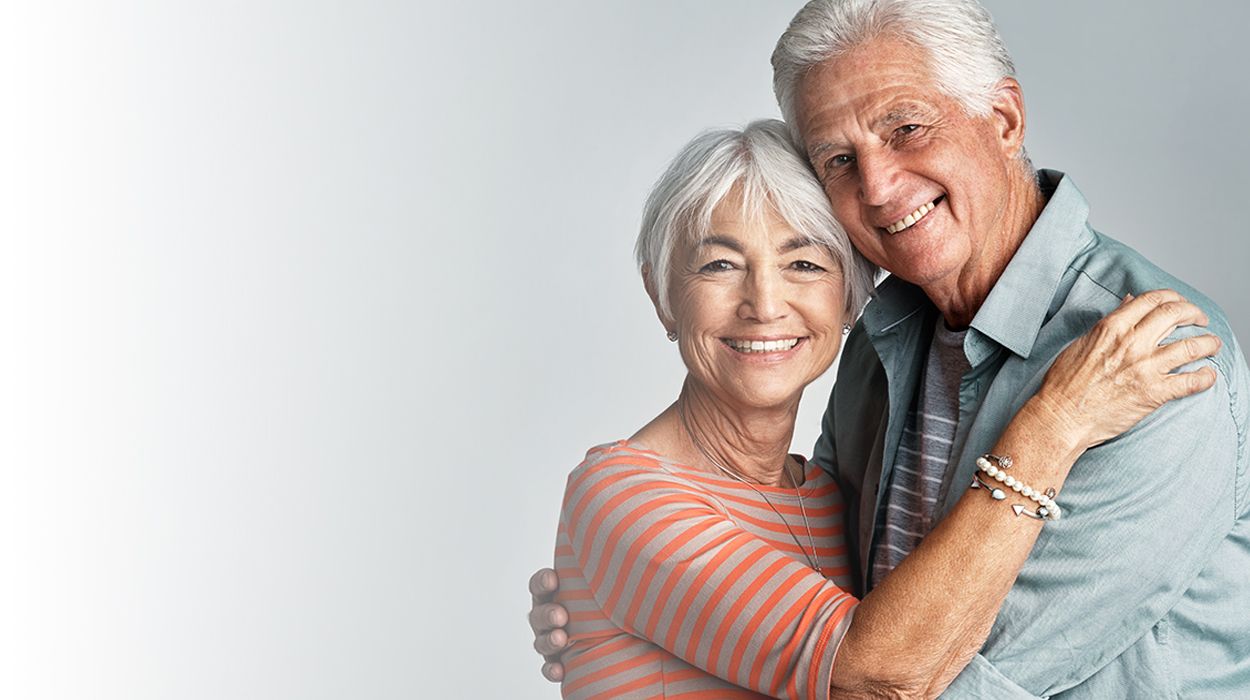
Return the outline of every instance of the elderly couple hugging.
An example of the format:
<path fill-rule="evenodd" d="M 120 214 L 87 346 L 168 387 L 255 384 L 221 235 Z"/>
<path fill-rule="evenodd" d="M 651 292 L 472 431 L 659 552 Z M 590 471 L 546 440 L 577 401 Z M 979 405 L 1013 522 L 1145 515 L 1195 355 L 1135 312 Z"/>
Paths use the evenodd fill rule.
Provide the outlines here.
<path fill-rule="evenodd" d="M 1034 169 L 1022 149 L 1026 111 L 1011 60 L 986 12 L 973 0 L 814 0 L 798 13 L 774 52 L 775 90 L 785 119 L 699 135 L 671 163 L 647 201 L 637 251 L 647 293 L 689 372 L 675 402 L 627 439 L 593 448 L 568 478 L 554 564 L 533 577 L 535 643 L 566 697 L 971 697 L 987 698 L 1250 697 L 1250 531 L 1247 524 L 1248 369 L 1222 314 L 1209 300 L 1087 224 L 1088 206 L 1068 176 Z M 800 395 L 846 345 L 813 460 L 788 453 Z M 876 267 L 890 275 L 873 290 Z"/>

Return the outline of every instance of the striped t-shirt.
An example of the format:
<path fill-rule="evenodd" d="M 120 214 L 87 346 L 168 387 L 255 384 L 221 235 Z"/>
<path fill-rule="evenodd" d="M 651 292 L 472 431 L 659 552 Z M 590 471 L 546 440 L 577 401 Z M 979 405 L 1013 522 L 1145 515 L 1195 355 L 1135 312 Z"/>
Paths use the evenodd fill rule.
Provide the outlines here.
<path fill-rule="evenodd" d="M 872 586 L 878 585 L 921 541 L 935 527 L 937 510 L 957 431 L 960 405 L 959 390 L 963 376 L 971 368 L 962 346 L 967 330 L 951 331 L 937 318 L 918 398 L 908 414 L 884 501 L 884 515 L 878 519 L 876 545 L 873 553 Z"/>
<path fill-rule="evenodd" d="M 569 478 L 559 526 L 555 562 L 560 581 L 557 599 L 571 614 L 567 628 L 571 643 L 562 659 L 566 673 L 562 688 L 564 698 L 755 698 L 764 695 L 787 698 L 827 698 L 834 652 L 849 626 L 856 601 L 850 594 L 850 568 L 844 543 L 842 499 L 836 485 L 820 468 L 806 464 L 806 482 L 800 487 L 820 571 L 813 570 L 786 527 L 787 523 L 806 550 L 812 549 L 794 489 L 757 486 L 780 511 L 781 518 L 756 491 L 741 482 L 678 464 L 656 453 L 633 448 L 623 441 L 591 449 Z"/>

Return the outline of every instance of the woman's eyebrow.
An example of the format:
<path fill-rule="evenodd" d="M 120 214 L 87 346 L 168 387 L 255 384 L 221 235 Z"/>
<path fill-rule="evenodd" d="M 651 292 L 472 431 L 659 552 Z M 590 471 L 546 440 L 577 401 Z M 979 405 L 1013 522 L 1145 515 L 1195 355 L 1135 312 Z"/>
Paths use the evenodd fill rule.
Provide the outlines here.
<path fill-rule="evenodd" d="M 724 247 L 738 253 L 742 253 L 743 249 L 741 245 L 736 239 L 723 235 L 713 234 L 702 239 L 699 243 L 699 247 L 718 246 Z"/>
<path fill-rule="evenodd" d="M 795 236 L 784 242 L 778 249 L 780 253 L 788 253 L 803 248 L 815 245 L 812 241 L 801 236 Z"/>

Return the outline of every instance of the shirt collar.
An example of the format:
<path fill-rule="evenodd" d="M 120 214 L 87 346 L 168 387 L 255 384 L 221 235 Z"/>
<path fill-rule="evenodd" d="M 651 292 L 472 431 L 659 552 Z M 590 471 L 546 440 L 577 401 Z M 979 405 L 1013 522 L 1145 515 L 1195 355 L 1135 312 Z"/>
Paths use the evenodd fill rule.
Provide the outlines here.
<path fill-rule="evenodd" d="M 888 332 L 905 320 L 933 306 L 920 288 L 893 275 L 889 275 L 879 284 L 874 292 L 872 301 L 864 310 L 862 318 L 865 328 L 871 336 L 879 336 Z"/>
<path fill-rule="evenodd" d="M 1066 270 L 1079 249 L 1093 236 L 1087 225 L 1089 205 L 1070 178 L 1058 171 L 1042 170 L 1037 174 L 1042 190 L 1054 189 L 1047 204 L 973 319 L 970 326 L 1022 358 L 1028 358 Z"/>

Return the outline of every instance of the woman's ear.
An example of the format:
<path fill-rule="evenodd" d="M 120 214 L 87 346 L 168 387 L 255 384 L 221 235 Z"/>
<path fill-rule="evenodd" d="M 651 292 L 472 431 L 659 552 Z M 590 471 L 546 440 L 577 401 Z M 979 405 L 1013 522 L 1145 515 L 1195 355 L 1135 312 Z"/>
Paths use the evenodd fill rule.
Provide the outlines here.
<path fill-rule="evenodd" d="M 665 315 L 660 304 L 658 290 L 654 282 L 651 266 L 645 263 L 642 267 L 642 275 L 646 292 L 652 302 L 657 316 L 667 333 L 671 334 L 676 332 L 676 326 L 675 321 Z"/>

